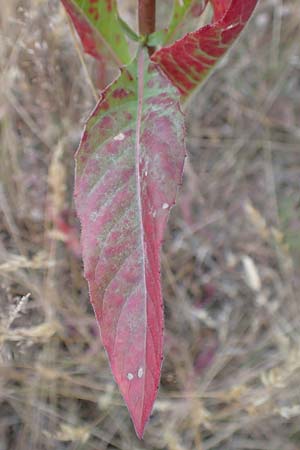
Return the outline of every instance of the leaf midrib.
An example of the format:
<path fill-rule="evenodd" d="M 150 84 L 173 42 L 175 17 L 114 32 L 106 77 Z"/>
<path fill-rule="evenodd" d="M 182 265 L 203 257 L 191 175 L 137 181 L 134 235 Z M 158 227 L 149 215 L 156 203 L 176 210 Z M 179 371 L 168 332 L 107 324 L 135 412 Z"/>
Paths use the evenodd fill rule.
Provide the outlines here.
<path fill-rule="evenodd" d="M 144 94 L 144 66 L 145 50 L 139 50 L 137 65 L 137 80 L 138 84 L 137 95 L 138 104 L 137 111 L 136 138 L 136 174 L 137 194 L 139 218 L 141 242 L 142 257 L 143 287 L 144 310 L 145 325 L 144 358 L 143 365 L 144 371 L 142 395 L 141 403 L 143 407 L 139 410 L 143 412 L 144 404 L 146 369 L 147 333 L 147 306 L 146 302 L 147 298 L 146 286 L 145 265 L 146 260 L 145 251 L 145 243 L 144 234 L 143 217 L 141 193 L 140 163 L 140 155 L 141 151 L 140 144 L 140 136 L 142 124 L 142 118 Z M 141 421 L 142 417 L 139 418 Z"/>

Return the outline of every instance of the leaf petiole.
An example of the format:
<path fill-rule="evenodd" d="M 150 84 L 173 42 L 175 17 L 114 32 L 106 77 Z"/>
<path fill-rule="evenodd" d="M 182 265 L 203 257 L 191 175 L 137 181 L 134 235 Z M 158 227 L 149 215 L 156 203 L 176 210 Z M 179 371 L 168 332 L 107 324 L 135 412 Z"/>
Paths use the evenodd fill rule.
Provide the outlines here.
<path fill-rule="evenodd" d="M 140 42 L 141 40 L 141 36 L 138 35 L 119 15 L 118 17 L 118 21 L 122 29 L 127 36 L 132 40 L 136 42 Z"/>

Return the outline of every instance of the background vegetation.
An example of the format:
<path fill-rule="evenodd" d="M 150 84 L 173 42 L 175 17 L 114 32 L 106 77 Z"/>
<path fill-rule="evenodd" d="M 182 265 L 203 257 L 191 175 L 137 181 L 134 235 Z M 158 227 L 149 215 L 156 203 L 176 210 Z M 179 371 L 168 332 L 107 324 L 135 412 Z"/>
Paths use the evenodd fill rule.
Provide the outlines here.
<path fill-rule="evenodd" d="M 175 450 L 300 450 L 300 276 L 299 192 L 300 170 L 300 13 L 298 0 L 262 0 L 242 37 L 189 105 L 187 113 L 187 139 L 190 158 L 186 164 L 184 182 L 177 205 L 172 211 L 162 259 L 166 322 L 164 363 L 160 392 L 143 442 L 136 439 L 127 411 L 113 382 L 99 338 L 78 256 L 77 222 L 73 212 L 72 197 L 74 164 L 73 155 L 79 140 L 84 120 L 95 103 L 90 83 L 97 71 L 93 61 L 81 52 L 80 45 L 72 34 L 64 12 L 57 0 L 0 0 L 1 13 L 0 60 L 1 79 L 0 102 L 0 318 L 0 450 L 133 450 L 152 449 Z M 120 4 L 124 18 L 135 24 L 136 1 L 122 0 Z M 167 2 L 160 2 L 159 17 L 170 10 Z"/>

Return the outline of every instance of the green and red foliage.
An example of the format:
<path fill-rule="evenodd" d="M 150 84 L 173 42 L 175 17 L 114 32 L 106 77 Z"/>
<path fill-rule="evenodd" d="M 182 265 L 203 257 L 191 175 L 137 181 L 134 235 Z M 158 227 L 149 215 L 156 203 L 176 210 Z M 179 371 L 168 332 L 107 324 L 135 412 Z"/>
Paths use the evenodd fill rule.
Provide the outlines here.
<path fill-rule="evenodd" d="M 65 7 L 81 39 L 85 51 L 100 61 L 110 57 L 121 69 L 120 76 L 100 94 L 100 98 L 86 125 L 76 157 L 75 202 L 82 229 L 81 242 L 85 276 L 89 284 L 90 297 L 101 332 L 102 340 L 110 361 L 112 372 L 130 412 L 138 436 L 142 437 L 146 423 L 150 415 L 159 385 L 163 350 L 163 305 L 160 278 L 160 249 L 170 209 L 174 204 L 177 188 L 181 181 L 185 153 L 183 116 L 180 105 L 204 80 L 241 32 L 251 15 L 258 0 L 210 0 L 213 11 L 211 23 L 191 32 L 169 45 L 182 23 L 191 17 L 201 15 L 207 5 L 206 1 L 175 1 L 169 29 L 138 37 L 139 47 L 131 62 L 125 34 L 135 36 L 118 17 L 116 2 L 112 0 L 61 0 Z M 158 43 L 163 47 L 153 50 Z M 147 4 L 156 4 L 153 0 Z"/>
<path fill-rule="evenodd" d="M 183 116 L 179 104 L 179 94 L 169 81 L 149 59 L 146 51 L 142 49 L 137 60 L 122 70 L 120 77 L 103 92 L 101 99 L 89 120 L 76 158 L 77 166 L 75 189 L 75 201 L 82 228 L 82 251 L 86 278 L 89 282 L 90 296 L 101 331 L 103 343 L 108 353 L 112 370 L 134 421 L 137 433 L 142 436 L 145 421 L 149 417 L 159 384 L 162 355 L 163 308 L 160 281 L 160 248 L 170 208 L 175 203 L 176 187 L 180 183 L 185 153 Z"/>
<path fill-rule="evenodd" d="M 102 62 L 108 58 L 112 58 L 119 65 L 129 63 L 130 57 L 127 42 L 117 16 L 116 0 L 61 0 L 75 27 L 81 39 L 84 48 L 86 52 L 97 59 Z"/>
<path fill-rule="evenodd" d="M 204 80 L 215 65 L 228 49 L 240 33 L 249 19 L 257 2 L 254 0 L 234 0 L 230 1 L 210 0 L 214 10 L 212 23 L 188 34 L 170 46 L 164 47 L 153 54 L 152 60 L 159 65 L 176 87 L 180 90 L 181 94 L 185 97 L 198 87 L 200 83 Z"/>

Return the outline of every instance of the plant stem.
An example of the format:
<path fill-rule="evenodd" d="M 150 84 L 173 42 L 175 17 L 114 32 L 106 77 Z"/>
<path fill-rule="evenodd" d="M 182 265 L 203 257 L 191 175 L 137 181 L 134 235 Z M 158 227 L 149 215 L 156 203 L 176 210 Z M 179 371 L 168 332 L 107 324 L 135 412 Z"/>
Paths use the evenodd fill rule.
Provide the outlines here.
<path fill-rule="evenodd" d="M 155 31 L 155 24 L 156 0 L 138 0 L 138 11 L 139 31 L 140 35 L 147 37 L 147 36 Z M 150 47 L 149 51 L 150 55 L 154 50 L 154 48 Z"/>

